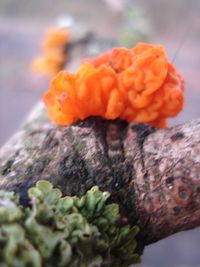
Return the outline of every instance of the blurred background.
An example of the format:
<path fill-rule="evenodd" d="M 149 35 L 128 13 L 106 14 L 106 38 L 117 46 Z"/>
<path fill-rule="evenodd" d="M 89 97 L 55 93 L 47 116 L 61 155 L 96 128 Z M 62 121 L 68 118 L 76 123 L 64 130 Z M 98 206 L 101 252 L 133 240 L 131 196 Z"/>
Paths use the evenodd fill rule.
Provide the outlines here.
<path fill-rule="evenodd" d="M 183 73 L 186 83 L 185 94 L 186 98 L 184 111 L 176 118 L 170 121 L 171 126 L 200 116 L 200 110 L 199 106 L 200 100 L 199 86 L 200 74 L 200 0 L 176 0 L 172 1 L 160 0 L 79 0 L 74 1 L 66 0 L 0 0 L 0 146 L 16 131 L 31 109 L 39 100 L 48 87 L 50 77 L 30 72 L 30 63 L 34 57 L 38 56 L 41 52 L 39 45 L 46 29 L 54 24 L 58 17 L 73 16 L 76 25 L 80 25 L 84 30 L 93 32 L 104 38 L 112 39 L 118 45 L 129 46 L 138 41 L 147 40 L 151 42 L 163 44 L 166 48 L 170 59 L 179 71 Z M 200 267 L 200 230 L 196 229 L 175 235 L 148 247 L 145 250 L 141 267 Z"/>

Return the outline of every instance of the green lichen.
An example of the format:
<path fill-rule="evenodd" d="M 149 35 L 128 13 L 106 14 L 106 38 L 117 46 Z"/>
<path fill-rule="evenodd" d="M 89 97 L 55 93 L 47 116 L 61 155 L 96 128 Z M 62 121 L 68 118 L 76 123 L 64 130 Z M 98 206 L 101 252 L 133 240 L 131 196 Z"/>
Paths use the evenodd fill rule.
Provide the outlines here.
<path fill-rule="evenodd" d="M 108 192 L 102 192 L 95 186 L 80 198 L 67 196 L 63 197 L 61 191 L 53 187 L 51 183 L 41 180 L 33 188 L 29 189 L 28 194 L 30 199 L 31 207 L 24 208 L 19 205 L 18 198 L 13 192 L 0 191 L 0 267 L 95 267 L 106 266 L 124 267 L 137 262 L 139 258 L 134 252 L 136 248 L 136 242 L 135 237 L 138 232 L 138 226 L 131 227 L 128 225 L 121 227 L 115 226 L 119 218 L 119 208 L 117 204 L 106 204 L 107 200 L 110 196 Z"/>

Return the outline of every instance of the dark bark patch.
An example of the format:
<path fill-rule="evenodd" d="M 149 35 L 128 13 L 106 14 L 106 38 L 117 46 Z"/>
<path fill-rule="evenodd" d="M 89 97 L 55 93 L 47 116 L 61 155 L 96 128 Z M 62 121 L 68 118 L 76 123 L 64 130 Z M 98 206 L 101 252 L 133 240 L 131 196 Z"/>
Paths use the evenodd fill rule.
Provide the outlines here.
<path fill-rule="evenodd" d="M 21 205 L 26 206 L 30 204 L 30 201 L 28 195 L 28 189 L 33 186 L 35 185 L 36 181 L 35 179 L 27 178 L 25 181 L 19 182 L 13 185 L 13 187 L 9 188 L 10 191 L 14 191 L 19 197 L 20 203 Z"/>
<path fill-rule="evenodd" d="M 200 187 L 198 186 L 196 190 L 198 194 L 199 192 L 200 194 Z"/>
<path fill-rule="evenodd" d="M 50 159 L 46 157 L 42 157 L 40 158 L 36 160 L 35 160 L 34 164 L 33 164 L 29 166 L 28 167 L 25 172 L 26 173 L 31 177 L 37 176 L 42 174 L 43 171 L 45 167 L 49 164 L 50 160 Z"/>
<path fill-rule="evenodd" d="M 171 136 L 171 141 L 174 142 L 180 140 L 184 138 L 184 134 L 182 132 L 178 132 L 174 134 Z"/>
<path fill-rule="evenodd" d="M 167 188 L 172 189 L 173 187 L 174 177 L 168 177 L 165 181 L 165 183 L 167 187 Z"/>
<path fill-rule="evenodd" d="M 5 164 L 6 165 L 0 166 L 1 171 L 0 174 L 4 176 L 8 175 L 12 170 L 13 166 L 14 162 L 15 164 L 16 157 L 17 159 L 20 152 L 20 150 L 17 150 L 14 154 Z"/>
<path fill-rule="evenodd" d="M 39 129 L 35 130 L 34 130 L 29 133 L 29 137 L 30 135 L 31 137 L 35 135 L 39 134 L 43 132 L 43 130 Z"/>
<path fill-rule="evenodd" d="M 143 143 L 148 136 L 149 135 L 155 131 L 156 129 L 148 125 L 144 124 L 133 124 L 131 127 L 133 131 L 137 132 L 138 136 L 138 139 L 139 143 L 143 144 Z"/>
<path fill-rule="evenodd" d="M 173 209 L 174 213 L 175 216 L 180 214 L 181 210 L 181 208 L 177 206 L 176 205 Z"/>
<path fill-rule="evenodd" d="M 12 168 L 12 166 L 15 160 L 13 159 L 11 159 L 7 161 L 5 165 L 6 166 L 3 166 L 1 173 L 2 175 L 6 175 L 10 173 Z"/>
<path fill-rule="evenodd" d="M 197 209 L 197 203 L 196 205 L 195 201 L 191 201 L 191 202 L 186 209 L 188 212 L 192 213 L 196 211 Z"/>
<path fill-rule="evenodd" d="M 58 174 L 59 178 L 62 182 L 62 186 L 65 194 L 73 195 L 78 194 L 76 195 L 81 195 L 85 193 L 94 184 L 92 179 L 89 174 L 86 167 L 85 168 L 85 163 L 83 159 L 81 159 L 79 155 L 75 152 L 74 155 L 68 155 L 60 162 L 59 166 L 59 170 Z"/>
<path fill-rule="evenodd" d="M 34 164 L 28 166 L 22 175 L 21 173 L 18 174 L 20 181 L 16 183 L 15 183 L 7 188 L 8 189 L 11 191 L 13 191 L 20 196 L 20 203 L 23 205 L 27 205 L 28 201 L 28 196 L 27 192 L 29 188 L 35 184 L 39 179 L 42 179 L 42 173 L 44 169 L 49 163 L 50 162 L 49 158 L 41 157 L 34 162 Z"/>
<path fill-rule="evenodd" d="M 57 138 L 55 138 L 55 130 L 50 130 L 47 134 L 45 139 L 43 143 L 41 149 L 43 150 L 45 150 L 50 151 L 48 150 L 55 148 L 53 147 L 58 146 L 59 142 Z"/>

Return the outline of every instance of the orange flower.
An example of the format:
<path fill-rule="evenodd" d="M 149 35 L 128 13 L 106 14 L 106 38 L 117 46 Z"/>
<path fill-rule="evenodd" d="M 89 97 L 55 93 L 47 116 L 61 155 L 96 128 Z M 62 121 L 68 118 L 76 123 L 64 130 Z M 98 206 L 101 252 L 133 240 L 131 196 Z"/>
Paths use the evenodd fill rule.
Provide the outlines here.
<path fill-rule="evenodd" d="M 57 73 L 62 69 L 65 64 L 67 60 L 66 54 L 65 52 L 65 48 L 68 42 L 69 42 L 70 36 L 69 32 L 63 29 L 51 29 L 49 30 L 48 30 L 45 36 L 44 40 L 42 44 L 43 56 L 35 59 L 33 61 L 31 66 L 34 71 L 40 72 L 48 75 L 51 76 Z"/>
<path fill-rule="evenodd" d="M 146 44 L 140 43 L 135 47 L 130 49 L 124 48 L 115 48 L 94 59 L 86 60 L 75 74 L 71 74 L 68 72 L 60 72 L 52 82 L 49 90 L 44 96 L 44 100 L 49 116 L 55 123 L 63 125 L 68 125 L 80 119 L 82 120 L 90 116 L 101 116 L 107 119 L 112 119 L 121 118 L 129 122 L 146 123 L 156 127 L 167 127 L 167 118 L 175 116 L 182 110 L 184 100 L 183 95 L 184 83 L 182 77 L 168 61 L 164 48 L 158 45 Z"/>

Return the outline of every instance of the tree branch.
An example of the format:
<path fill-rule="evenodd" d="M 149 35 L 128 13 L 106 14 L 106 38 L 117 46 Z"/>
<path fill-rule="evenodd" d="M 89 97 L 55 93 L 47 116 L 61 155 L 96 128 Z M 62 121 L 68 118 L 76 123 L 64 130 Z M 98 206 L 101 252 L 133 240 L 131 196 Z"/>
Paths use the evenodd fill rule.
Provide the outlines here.
<path fill-rule="evenodd" d="M 141 246 L 151 243 L 177 232 L 199 226 L 200 222 L 200 120 L 194 120 L 182 125 L 167 129 L 155 129 L 145 125 L 128 124 L 122 120 L 108 121 L 98 118 L 89 118 L 83 122 L 79 122 L 69 127 L 59 127 L 52 124 L 48 119 L 42 105 L 39 104 L 20 131 L 0 150 L 0 188 L 13 190 L 19 194 L 23 204 L 27 204 L 27 189 L 35 184 L 37 180 L 42 179 L 48 180 L 61 189 L 64 194 L 81 195 L 94 185 L 98 185 L 101 190 L 108 190 L 112 195 L 112 200 L 118 203 L 121 207 L 121 223 L 129 222 L 139 224 L 142 230 L 138 240 Z"/>

